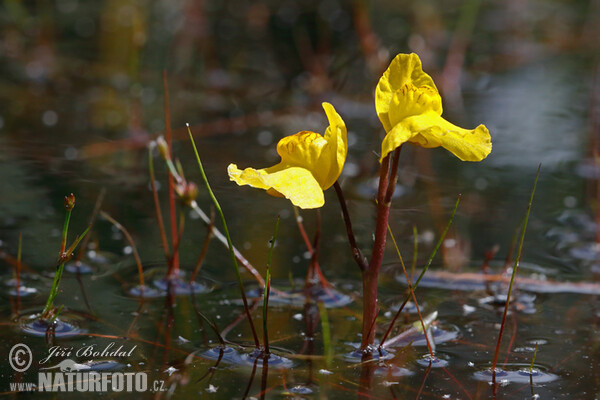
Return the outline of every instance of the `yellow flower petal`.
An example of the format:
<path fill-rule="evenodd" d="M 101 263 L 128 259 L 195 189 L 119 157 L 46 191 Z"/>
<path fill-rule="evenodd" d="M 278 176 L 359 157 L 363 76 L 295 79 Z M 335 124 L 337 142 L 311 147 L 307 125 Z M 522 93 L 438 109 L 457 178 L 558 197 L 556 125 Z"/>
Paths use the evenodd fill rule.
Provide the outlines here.
<path fill-rule="evenodd" d="M 312 172 L 323 190 L 327 189 L 333 185 L 342 171 L 347 152 L 347 131 L 344 122 L 331 104 L 322 103 L 330 124 L 323 137 L 318 133 L 303 131 L 291 136 L 286 137 L 280 140 L 277 146 L 277 152 L 281 156 L 283 164 L 302 167 Z"/>
<path fill-rule="evenodd" d="M 382 144 L 382 160 L 386 155 L 405 142 L 411 142 L 427 148 L 443 147 L 463 161 L 481 161 L 491 152 L 492 146 L 489 131 L 483 124 L 472 130 L 463 129 L 450 123 L 433 111 L 430 111 L 422 114 L 406 118 L 396 125 L 386 136 Z"/>
<path fill-rule="evenodd" d="M 301 208 L 306 209 L 317 208 L 323 206 L 324 202 L 324 194 L 319 184 L 310 171 L 300 167 L 287 167 L 283 164 L 279 164 L 270 168 L 258 170 L 251 168 L 247 168 L 243 171 L 239 170 L 235 164 L 228 165 L 228 172 L 230 179 L 241 185 L 249 185 L 258 188 L 265 189 L 270 194 L 276 196 L 280 194 L 288 199 L 295 205 Z"/>
<path fill-rule="evenodd" d="M 324 196 L 323 191 L 333 185 L 341 173 L 347 153 L 347 132 L 344 122 L 330 103 L 322 103 L 330 124 L 323 136 L 315 132 L 304 131 L 281 139 L 277 146 L 277 151 L 283 160 L 273 167 L 257 170 L 250 167 L 240 171 L 235 164 L 230 164 L 228 168 L 229 177 L 239 185 L 247 185 L 266 190 L 268 194 L 275 196 L 282 196 L 291 200 L 293 204 L 302 208 L 314 208 L 321 207 L 324 203 Z"/>
<path fill-rule="evenodd" d="M 376 109 L 379 117 L 387 133 L 382 144 L 382 151 L 381 160 L 405 142 L 410 142 L 425 147 L 444 147 L 463 161 L 482 161 L 491 151 L 491 138 L 487 129 L 483 124 L 472 130 L 463 129 L 441 118 L 442 110 L 441 98 L 430 76 L 423 72 L 419 57 L 415 54 L 399 54 L 392 62 L 379 81 L 376 91 Z"/>
<path fill-rule="evenodd" d="M 390 107 L 395 93 L 407 83 L 413 84 L 416 87 L 427 86 L 436 92 L 438 91 L 431 77 L 422 70 L 422 65 L 419 58 L 415 53 L 409 54 L 398 54 L 391 63 L 380 79 L 376 89 L 375 98 L 377 113 L 386 131 L 390 131 L 395 126 L 391 122 L 389 116 Z"/>
<path fill-rule="evenodd" d="M 441 98 L 438 91 L 428 86 L 417 87 L 413 84 L 407 83 L 394 93 L 388 114 L 390 123 L 394 126 L 406 118 L 432 111 L 438 115 L 442 114 Z"/>

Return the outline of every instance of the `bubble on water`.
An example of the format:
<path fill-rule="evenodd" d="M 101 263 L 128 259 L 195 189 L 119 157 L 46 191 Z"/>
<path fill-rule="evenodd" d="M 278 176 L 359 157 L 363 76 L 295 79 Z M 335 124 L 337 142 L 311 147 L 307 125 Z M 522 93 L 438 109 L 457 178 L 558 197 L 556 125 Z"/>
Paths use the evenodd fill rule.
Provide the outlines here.
<path fill-rule="evenodd" d="M 56 125 L 58 121 L 58 115 L 55 111 L 51 110 L 48 110 L 43 113 L 42 117 L 42 121 L 46 126 L 50 127 Z"/>
<path fill-rule="evenodd" d="M 563 204 L 566 206 L 564 207 L 573 208 L 577 205 L 577 199 L 573 196 L 567 196 L 563 199 Z"/>
<path fill-rule="evenodd" d="M 65 159 L 69 160 L 73 160 L 77 159 L 78 155 L 78 151 L 75 147 L 71 146 L 69 146 L 65 149 L 64 153 Z"/>
<path fill-rule="evenodd" d="M 273 142 L 274 136 L 272 132 L 266 130 L 262 130 L 264 131 L 259 132 L 256 138 L 258 143 L 262 146 L 268 146 L 272 144 Z"/>

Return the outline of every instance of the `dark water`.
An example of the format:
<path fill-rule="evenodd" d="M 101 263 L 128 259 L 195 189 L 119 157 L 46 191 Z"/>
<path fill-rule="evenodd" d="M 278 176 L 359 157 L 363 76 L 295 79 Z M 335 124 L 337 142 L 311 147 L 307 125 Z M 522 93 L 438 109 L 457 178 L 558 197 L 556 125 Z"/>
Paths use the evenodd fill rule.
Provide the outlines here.
<path fill-rule="evenodd" d="M 508 315 L 499 360 L 507 375 L 498 376 L 497 398 L 594 399 L 598 392 L 598 340 L 600 248 L 597 241 L 598 179 L 600 172 L 593 156 L 599 137 L 598 2 L 390 2 L 193 2 L 108 1 L 91 3 L 63 0 L 41 5 L 7 0 L 0 7 L 0 235 L 3 272 L 0 392 L 16 396 L 9 383 L 37 381 L 38 370 L 70 358 L 85 369 L 148 373 L 149 381 L 163 381 L 168 392 L 139 394 L 144 397 L 175 398 L 344 398 L 362 395 L 378 398 L 494 398 L 487 371 L 493 357 L 502 316 L 505 287 L 465 274 L 479 272 L 487 250 L 500 246 L 489 267 L 499 274 L 523 216 L 539 162 L 543 167 L 526 236 L 516 300 Z M 103 218 L 96 221 L 84 260 L 91 268 L 90 274 L 65 273 L 57 303 L 66 305 L 60 319 L 73 325 L 74 335 L 60 336 L 69 326 L 57 326 L 55 338 L 26 333 L 27 318 L 41 311 L 50 287 L 60 242 L 64 195 L 73 192 L 78 197 L 69 238 L 85 229 L 101 189 L 107 189 L 102 208 L 130 230 L 143 262 L 148 285 L 161 280 L 165 265 L 149 184 L 146 143 L 164 130 L 162 69 L 167 71 L 176 154 L 189 180 L 201 182 L 183 126 L 190 122 L 208 175 L 225 212 L 234 243 L 259 271 L 264 272 L 276 215 L 282 219 L 272 263 L 275 289 L 301 289 L 309 260 L 289 202 L 228 182 L 226 165 L 262 167 L 278 162 L 274 146 L 281 137 L 303 130 L 323 132 L 326 124 L 320 101 L 332 102 L 348 125 L 350 149 L 342 179 L 358 242 L 368 255 L 374 223 L 373 189 L 382 130 L 374 111 L 372 93 L 382 70 L 397 52 L 416 51 L 444 94 L 445 117 L 465 127 L 485 123 L 492 134 L 493 152 L 484 162 L 466 165 L 441 149 L 406 148 L 401 155 L 398 194 L 392 206 L 391 227 L 409 265 L 413 254 L 413 225 L 418 229 L 417 270 L 424 266 L 459 194 L 463 196 L 453 227 L 416 297 L 424 314 L 439 313 L 433 335 L 440 362 L 429 368 L 422 334 L 399 339 L 376 369 L 370 392 L 358 385 L 365 368 L 347 356 L 361 339 L 361 275 L 351 258 L 335 194 L 329 189 L 323 210 L 319 263 L 346 303 L 338 308 L 272 301 L 269 311 L 269 333 L 275 356 L 266 362 L 252 356 L 252 338 L 247 320 L 230 326 L 243 311 L 227 250 L 213 239 L 198 280 L 208 293 L 139 299 L 129 293 L 139 283 L 131 249 L 122 234 Z M 399 265 L 390 246 L 380 280 L 379 338 L 406 294 Z M 191 273 L 207 233 L 203 223 L 188 211 L 180 253 L 182 269 Z M 23 285 L 36 290 L 18 300 L 10 293 L 19 232 L 23 233 Z M 23 373 L 14 372 L 8 361 L 9 350 L 17 343 L 27 344 L 34 354 L 32 367 Z M 128 356 L 75 355 L 76 350 L 122 346 Z M 166 169 L 159 158 L 154 159 L 166 219 Z M 199 312 L 227 331 L 228 346 L 221 351 L 216 336 Z M 316 229 L 316 212 L 302 212 L 310 237 Z M 409 329 L 417 315 L 406 313 L 394 334 Z M 55 345 L 71 351 L 40 364 Z M 453 74 L 452 58 L 465 52 L 460 75 Z M 202 190 L 197 202 L 208 213 L 209 196 Z M 531 383 L 528 370 L 536 347 L 535 372 Z M 252 314 L 262 335 L 261 307 Z M 435 274 L 443 270 L 463 274 L 450 279 Z M 243 276 L 250 292 L 257 287 L 247 272 Z M 81 398 L 81 394 L 62 393 L 60 397 Z"/>

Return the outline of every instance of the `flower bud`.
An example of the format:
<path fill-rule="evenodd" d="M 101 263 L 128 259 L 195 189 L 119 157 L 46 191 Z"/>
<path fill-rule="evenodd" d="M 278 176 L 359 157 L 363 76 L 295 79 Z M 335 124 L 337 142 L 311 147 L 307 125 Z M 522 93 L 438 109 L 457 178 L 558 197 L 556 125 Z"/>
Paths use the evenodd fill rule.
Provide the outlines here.
<path fill-rule="evenodd" d="M 162 158 L 166 160 L 170 159 L 170 157 L 168 145 L 163 136 L 159 136 L 156 140 L 156 144 L 160 154 Z"/>
<path fill-rule="evenodd" d="M 65 196 L 64 201 L 65 209 L 70 212 L 71 211 L 72 211 L 75 205 L 75 197 L 73 193 L 72 192 L 69 196 Z"/>
<path fill-rule="evenodd" d="M 181 195 L 181 199 L 184 204 L 188 205 L 192 203 L 196 198 L 198 196 L 199 190 L 196 184 L 192 182 L 189 182 L 185 187 L 184 191 Z"/>

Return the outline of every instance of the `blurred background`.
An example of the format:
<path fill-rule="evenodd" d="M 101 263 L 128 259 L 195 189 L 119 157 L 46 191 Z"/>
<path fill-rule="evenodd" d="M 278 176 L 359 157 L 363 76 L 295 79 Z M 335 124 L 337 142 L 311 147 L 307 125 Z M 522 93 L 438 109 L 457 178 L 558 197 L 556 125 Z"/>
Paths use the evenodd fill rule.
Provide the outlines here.
<path fill-rule="evenodd" d="M 184 123 L 190 122 L 217 193 L 227 205 L 237 239 L 251 248 L 257 236 L 247 232 L 264 232 L 261 242 L 269 235 L 276 211 L 291 214 L 287 202 L 227 182 L 226 165 L 265 167 L 278 161 L 274 146 L 280 138 L 304 129 L 323 133 L 326 125 L 320 102 L 333 102 L 349 128 L 350 153 L 342 179 L 360 236 L 368 243 L 372 224 L 372 191 L 380 142 L 384 132 L 374 112 L 373 94 L 376 83 L 392 58 L 399 52 L 417 52 L 443 94 L 446 119 L 468 128 L 484 122 L 493 136 L 493 152 L 482 164 L 462 163 L 443 150 L 410 149 L 402 154 L 399 199 L 395 204 L 396 229 L 408 236 L 414 223 L 424 231 L 437 232 L 458 193 L 468 193 L 459 213 L 466 217 L 457 222 L 465 241 L 465 259 L 482 257 L 484 250 L 497 243 L 506 245 L 520 220 L 526 201 L 537 164 L 543 163 L 541 193 L 535 206 L 544 211 L 542 237 L 563 210 L 578 209 L 594 221 L 596 164 L 592 161 L 598 145 L 598 47 L 600 8 L 599 1 L 302 1 L 91 1 L 63 0 L 44 3 L 11 0 L 3 1 L 0 16 L 0 179 L 0 239 L 14 248 L 18 230 L 24 232 L 24 255 L 34 264 L 45 264 L 56 245 L 47 238 L 59 235 L 62 196 L 73 191 L 78 197 L 80 226 L 84 226 L 101 187 L 109 189 L 105 205 L 150 248 L 141 252 L 147 260 L 161 259 L 148 186 L 146 144 L 165 129 L 163 70 L 168 80 L 172 126 L 177 139 L 185 139 Z M 328 192 L 325 220 L 335 222 L 330 242 L 345 246 L 336 204 Z M 175 151 L 193 180 L 198 181 L 188 142 L 176 141 Z M 577 270 L 577 266 L 554 259 L 563 272 Z M 191 224 L 187 245 L 197 246 L 196 231 Z M 294 224 L 289 224 L 290 244 L 297 241 Z M 539 251 L 544 259 L 555 258 L 547 248 Z M 164 179 L 164 169 L 158 161 L 159 179 Z"/>
<path fill-rule="evenodd" d="M 491 130 L 493 153 L 481 163 L 463 163 L 445 150 L 405 146 L 400 161 L 399 183 L 391 215 L 391 226 L 407 260 L 412 257 L 414 226 L 418 233 L 417 267 L 423 266 L 448 218 L 458 194 L 463 195 L 454 225 L 433 268 L 473 272 L 481 267 L 485 254 L 498 246 L 490 264 L 495 272 L 502 268 L 524 214 L 537 167 L 543 165 L 526 239 L 521 274 L 537 280 L 595 281 L 600 270 L 599 198 L 600 104 L 600 0 L 373 0 L 335 1 L 69 0 L 39 1 L 3 0 L 0 4 L 0 254 L 7 278 L 12 275 L 8 255 L 16 255 L 18 233 L 23 232 L 23 258 L 27 267 L 46 274 L 54 270 L 64 212 L 63 197 L 73 191 L 77 198 L 70 237 L 84 230 L 102 187 L 107 189 L 102 207 L 131 232 L 146 268 L 165 265 L 149 185 L 147 144 L 165 130 L 163 70 L 167 79 L 175 153 L 190 181 L 201 182 L 184 126 L 190 123 L 211 184 L 222 204 L 236 245 L 262 273 L 276 216 L 283 218 L 272 268 L 277 284 L 305 276 L 308 256 L 295 223 L 290 202 L 228 181 L 226 165 L 261 168 L 278 163 L 275 145 L 280 138 L 306 129 L 323 133 L 328 125 L 320 102 L 332 102 L 347 124 L 350 149 L 341 180 L 360 246 L 368 256 L 375 216 L 373 203 L 381 139 L 384 133 L 374 109 L 374 90 L 380 76 L 396 53 L 416 52 L 443 95 L 444 118 L 467 129 L 483 123 Z M 553 397 L 585 398 L 598 390 L 597 328 L 600 305 L 596 297 L 575 294 L 537 295 L 513 327 L 522 362 L 530 362 L 534 344 L 543 343 L 538 362 L 549 367 L 560 364 L 558 382 L 542 390 Z M 98 268 L 85 285 L 67 277 L 60 300 L 79 310 L 87 287 L 94 315 L 115 325 L 97 323 L 92 330 L 117 335 L 116 324 L 127 325 L 138 304 L 121 287 L 136 281 L 130 247 L 119 231 L 101 219 L 90 234 L 93 249 L 113 254 L 119 261 Z M 499 320 L 496 310 L 478 302 L 483 294 L 472 289 L 465 293 L 447 290 L 427 291 L 427 312 L 438 309 L 443 323 L 461 327 L 463 340 L 443 349 L 454 364 L 452 371 L 471 390 L 472 363 L 486 367 L 491 359 L 488 347 Z M 337 325 L 333 341 L 336 353 L 343 353 L 359 331 L 360 274 L 351 258 L 335 194 L 328 190 L 324 207 L 320 263 L 325 275 L 358 302 L 330 317 Z M 212 243 L 201 273 L 227 288 L 205 299 L 210 315 L 233 317 L 229 300 L 238 296 L 229 285 L 234 275 L 223 247 Z M 207 230 L 188 212 L 181 249 L 182 270 L 193 268 Z M 382 314 L 391 309 L 403 287 L 393 279 L 400 271 L 392 251 L 388 252 L 382 276 Z M 295 352 L 303 345 L 302 324 L 288 308 L 273 312 L 274 321 L 291 340 L 286 345 Z M 184 301 L 176 337 L 198 338 L 200 334 L 189 325 L 191 307 Z M 161 159 L 155 156 L 159 192 L 166 218 L 166 170 Z M 144 320 L 143 334 L 155 335 L 154 316 L 162 312 L 157 302 L 150 320 Z M 302 212 L 310 237 L 316 230 L 316 212 Z M 207 213 L 211 203 L 202 189 L 198 201 Z M 435 394 L 437 385 L 455 387 L 444 378 L 430 380 Z M 422 375 L 416 374 L 407 389 L 419 387 Z M 341 361 L 341 375 L 355 373 Z M 479 395 L 489 389 L 485 382 L 477 388 Z M 12 318 L 10 308 L 4 305 L 5 320 Z M 155 360 L 159 376 L 167 368 Z M 478 310 L 468 315 L 462 304 Z M 566 353 L 577 356 L 564 363 Z M 222 386 L 232 379 L 225 373 Z"/>
<path fill-rule="evenodd" d="M 441 225 L 457 193 L 469 192 L 459 213 L 466 214 L 463 229 L 468 242 L 475 242 L 475 256 L 481 258 L 484 250 L 497 242 L 507 243 L 522 216 L 513 212 L 518 203 L 523 210 L 536 166 L 543 163 L 541 193 L 536 207 L 548 209 L 551 220 L 567 208 L 594 214 L 596 166 L 592 159 L 598 144 L 598 49 L 600 1 L 291 1 L 97 1 L 59 0 L 45 3 L 3 0 L 0 15 L 0 214 L 1 240 L 14 247 L 18 230 L 25 233 L 25 257 L 35 264 L 46 263 L 56 244 L 46 239 L 58 235 L 62 196 L 70 192 L 78 194 L 82 227 L 102 186 L 109 188 L 105 205 L 126 223 L 135 224 L 145 243 L 152 243 L 144 257 L 160 257 L 154 225 L 147 178 L 146 143 L 164 130 L 163 70 L 168 80 L 174 137 L 185 140 L 184 124 L 189 121 L 218 193 L 228 205 L 230 218 L 255 221 L 249 229 L 238 225 L 239 240 L 246 241 L 244 229 L 259 230 L 268 236 L 277 210 L 290 214 L 288 203 L 227 182 L 226 164 L 261 167 L 278 162 L 274 144 L 282 137 L 304 129 L 323 133 L 327 125 L 319 103 L 333 102 L 349 128 L 350 152 L 342 180 L 360 232 L 368 242 L 372 221 L 371 197 L 380 143 L 384 133 L 374 111 L 373 94 L 376 83 L 392 58 L 399 52 L 417 52 L 443 94 L 446 119 L 467 128 L 486 123 L 493 137 L 493 153 L 480 165 L 462 163 L 443 150 L 424 151 L 412 147 L 403 153 L 400 191 L 396 204 L 399 228 L 409 234 L 411 225 L 423 222 L 425 231 Z M 175 151 L 193 178 L 198 177 L 187 141 L 176 143 Z M 324 210 L 338 223 L 337 205 L 328 204 Z M 577 269 L 562 262 L 562 270 Z M 266 207 L 252 207 L 260 200 Z"/>

